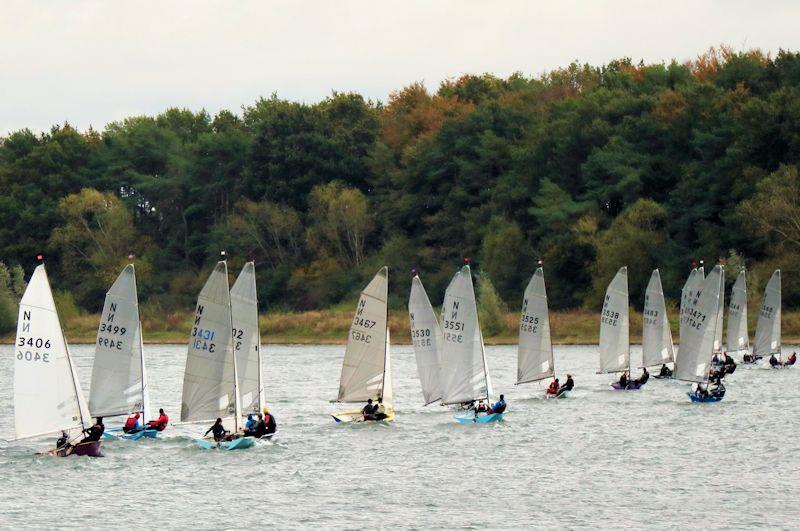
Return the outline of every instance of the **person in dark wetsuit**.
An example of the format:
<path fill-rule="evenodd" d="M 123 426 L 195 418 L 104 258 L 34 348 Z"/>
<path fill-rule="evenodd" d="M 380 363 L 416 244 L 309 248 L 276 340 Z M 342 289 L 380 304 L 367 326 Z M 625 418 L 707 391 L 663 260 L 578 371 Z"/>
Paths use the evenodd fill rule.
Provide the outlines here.
<path fill-rule="evenodd" d="M 672 370 L 667 367 L 666 364 L 662 364 L 661 371 L 660 369 L 659 376 L 662 377 L 671 377 L 673 373 Z"/>
<path fill-rule="evenodd" d="M 226 440 L 226 436 L 229 432 L 223 426 L 221 418 L 217 418 L 215 423 L 205 432 L 204 437 L 208 435 L 211 432 L 216 443 Z"/>
<path fill-rule="evenodd" d="M 650 375 L 646 367 L 643 367 L 643 372 L 641 376 L 636 381 L 635 379 L 633 383 L 638 384 L 640 387 L 647 383 L 649 379 Z"/>
<path fill-rule="evenodd" d="M 69 446 L 69 437 L 66 431 L 62 431 L 61 433 L 61 437 L 57 440 L 56 445 L 56 449 L 58 450 L 67 449 Z"/>
<path fill-rule="evenodd" d="M 562 385 L 560 387 L 556 396 L 560 396 L 566 392 L 571 391 L 574 387 L 574 382 L 571 374 L 568 373 L 566 382 Z"/>
<path fill-rule="evenodd" d="M 94 425 L 87 429 L 82 431 L 87 435 L 80 442 L 79 444 L 89 442 L 96 442 L 100 440 L 105 430 L 102 417 L 97 417 Z"/>
<path fill-rule="evenodd" d="M 275 433 L 277 429 L 277 425 L 276 420 L 273 414 L 264 406 L 265 421 L 266 431 L 266 435 L 270 435 Z"/>
<path fill-rule="evenodd" d="M 777 359 L 773 353 L 770 357 L 769 362 L 772 368 L 776 367 L 781 366 L 781 364 Z"/>
<path fill-rule="evenodd" d="M 361 411 L 365 421 L 370 419 L 368 418 L 375 413 L 376 408 L 377 407 L 373 405 L 373 401 L 370 397 L 367 402 L 367 403 Z"/>
<path fill-rule="evenodd" d="M 695 391 L 696 395 L 701 398 L 705 398 L 709 397 L 707 389 L 705 389 L 699 382 Z"/>
<path fill-rule="evenodd" d="M 372 414 L 370 420 L 385 420 L 388 416 L 385 407 L 382 401 L 382 397 L 379 397 L 377 401 L 377 405 L 375 406 Z"/>
<path fill-rule="evenodd" d="M 626 389 L 628 386 L 628 381 L 627 372 L 623 371 L 623 372 L 619 380 L 619 384 L 621 388 Z"/>

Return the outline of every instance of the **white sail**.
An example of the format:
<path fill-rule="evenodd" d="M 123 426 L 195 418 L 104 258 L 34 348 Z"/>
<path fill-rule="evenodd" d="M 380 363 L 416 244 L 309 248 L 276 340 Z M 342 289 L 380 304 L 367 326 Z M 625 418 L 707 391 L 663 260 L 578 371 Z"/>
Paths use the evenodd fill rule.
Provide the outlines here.
<path fill-rule="evenodd" d="M 442 404 L 457 404 L 490 398 L 491 388 L 485 356 L 483 341 L 479 323 L 470 267 L 466 265 L 456 273 L 445 293 L 442 315 L 443 341 L 441 356 L 441 372 L 443 381 L 442 396 Z"/>
<path fill-rule="evenodd" d="M 127 415 L 139 411 L 145 419 L 150 418 L 149 401 L 145 400 L 146 396 L 146 385 L 136 282 L 134 265 L 129 264 L 123 270 L 107 292 L 96 339 L 90 391 L 89 408 L 92 416 L 108 416 Z"/>
<path fill-rule="evenodd" d="M 732 289 L 728 310 L 727 346 L 727 350 L 732 353 L 743 351 L 747 351 L 749 347 L 749 338 L 747 318 L 747 299 L 746 276 L 745 270 L 742 269 L 737 277 Z"/>
<path fill-rule="evenodd" d="M 91 424 L 89 413 L 63 334 L 44 265 L 36 267 L 20 302 L 17 332 L 14 350 L 14 392 L 15 434 L 18 439 L 54 433 L 63 430 L 81 429 Z"/>
<path fill-rule="evenodd" d="M 725 281 L 725 271 L 723 266 L 720 280 L 721 284 L 720 291 L 719 306 L 716 318 L 717 320 L 715 331 L 714 346 L 713 348 L 715 353 L 721 353 L 723 349 L 723 327 L 724 305 Z"/>
<path fill-rule="evenodd" d="M 621 267 L 607 289 L 602 310 L 600 329 L 600 372 L 605 373 L 626 371 L 630 370 L 629 319 L 629 309 L 627 267 Z"/>
<path fill-rule="evenodd" d="M 713 352 L 713 344 L 716 331 L 717 317 L 721 287 L 722 267 L 717 265 L 704 280 L 697 303 L 693 307 L 691 311 L 687 312 L 686 319 L 687 325 L 680 354 L 675 361 L 675 367 L 673 375 L 676 379 L 693 382 L 705 382 L 708 378 Z"/>
<path fill-rule="evenodd" d="M 260 336 L 258 317 L 255 266 L 253 262 L 248 262 L 244 266 L 230 291 L 233 326 L 233 348 L 236 358 L 239 392 L 241 398 L 242 412 L 260 412 L 264 406 L 265 402 L 264 398 Z"/>
<path fill-rule="evenodd" d="M 362 291 L 350 329 L 341 374 L 337 402 L 364 402 L 369 399 L 384 398 L 384 390 L 387 359 L 387 332 L 388 268 L 384 266 Z M 391 405 L 387 396 L 384 401 L 387 408 Z"/>
<path fill-rule="evenodd" d="M 525 290 L 520 320 L 518 351 L 517 384 L 535 381 L 554 376 L 554 362 L 550 331 L 548 304 L 542 267 L 536 270 Z"/>
<path fill-rule="evenodd" d="M 754 355 L 764 357 L 776 353 L 780 358 L 781 348 L 781 275 L 780 270 L 775 270 L 765 289 L 761 307 L 759 313 L 754 342 Z"/>
<path fill-rule="evenodd" d="M 650 280 L 646 289 L 643 316 L 643 342 L 642 346 L 643 366 L 652 366 L 672 362 L 674 358 L 674 349 L 659 270 L 657 269 L 652 272 Z"/>
<path fill-rule="evenodd" d="M 227 267 L 225 261 L 219 261 L 198 296 L 193 326 L 190 335 L 183 386 L 181 413 L 181 422 L 209 421 L 218 418 L 234 417 L 235 427 L 238 431 L 241 412 L 236 381 L 236 366 L 232 348 L 232 322 Z"/>
<path fill-rule="evenodd" d="M 416 359 L 418 375 L 420 380 L 425 406 L 442 398 L 442 390 L 440 372 L 440 351 L 442 343 L 442 331 L 429 299 L 419 276 L 415 275 L 412 279 L 412 283 L 408 306 L 410 321 L 411 337 Z"/>

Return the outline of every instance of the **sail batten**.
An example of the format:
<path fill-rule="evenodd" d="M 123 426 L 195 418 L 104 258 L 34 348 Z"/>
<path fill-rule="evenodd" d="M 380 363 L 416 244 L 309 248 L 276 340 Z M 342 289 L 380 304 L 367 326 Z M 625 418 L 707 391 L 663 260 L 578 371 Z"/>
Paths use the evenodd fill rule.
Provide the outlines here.
<path fill-rule="evenodd" d="M 713 353 L 714 339 L 716 334 L 717 320 L 721 287 L 722 266 L 717 265 L 703 281 L 697 301 L 685 315 L 686 323 L 686 328 L 680 352 L 675 362 L 674 378 L 685 381 L 701 383 L 707 381 Z"/>
<path fill-rule="evenodd" d="M 442 314 L 443 342 L 441 355 L 442 401 L 443 405 L 466 403 L 482 399 L 490 399 L 491 386 L 480 327 L 470 267 L 466 265 L 455 274 L 445 293 Z"/>
<path fill-rule="evenodd" d="M 419 276 L 415 275 L 412 280 L 412 284 L 408 306 L 410 322 L 411 337 L 416 359 L 418 375 L 420 380 L 425 406 L 442 398 L 442 389 L 440 373 L 440 351 L 443 339 L 441 327 Z"/>
<path fill-rule="evenodd" d="M 135 272 L 134 266 L 130 264 L 124 268 L 107 293 L 98 329 L 90 388 L 89 408 L 93 416 L 103 416 L 128 415 L 135 412 L 141 412 L 144 418 L 150 418 L 149 400 L 145 385 L 145 367 Z"/>
<path fill-rule="evenodd" d="M 761 306 L 759 311 L 754 342 L 754 355 L 764 357 L 781 353 L 781 270 L 775 270 L 765 288 Z"/>
<path fill-rule="evenodd" d="M 388 345 L 388 267 L 383 267 L 374 277 L 361 293 L 350 328 L 342 368 L 337 402 L 361 403 L 371 399 L 384 398 L 385 390 L 391 395 L 391 370 Z M 392 396 L 386 396 L 386 407 L 390 406 L 389 400 Z"/>
<path fill-rule="evenodd" d="M 82 430 L 90 420 L 89 411 L 70 356 L 68 346 L 63 334 L 44 265 L 38 265 L 35 270 L 20 302 L 17 332 L 14 350 L 14 391 L 15 437 L 20 439 L 53 433 L 63 430 Z"/>
<path fill-rule="evenodd" d="M 643 316 L 643 325 L 642 364 L 644 367 L 668 363 L 674 361 L 674 349 L 659 270 L 657 269 L 652 272 L 651 277 L 646 289 Z"/>
<path fill-rule="evenodd" d="M 190 335 L 183 386 L 181 414 L 181 422 L 198 422 L 206 419 L 235 417 L 238 428 L 240 406 L 237 402 L 237 389 L 235 360 L 232 347 L 232 328 L 230 295 L 228 281 L 227 264 L 223 261 L 219 261 L 198 296 L 193 326 Z"/>
<path fill-rule="evenodd" d="M 600 373 L 630 371 L 629 319 L 627 267 L 621 267 L 609 285 L 606 292 L 601 315 L 599 352 L 600 350 Z"/>
<path fill-rule="evenodd" d="M 553 352 L 550 331 L 548 303 L 543 272 L 543 268 L 539 267 L 536 271 L 529 282 L 524 294 L 520 319 L 517 364 L 517 384 L 532 382 L 554 376 L 554 365 Z"/>

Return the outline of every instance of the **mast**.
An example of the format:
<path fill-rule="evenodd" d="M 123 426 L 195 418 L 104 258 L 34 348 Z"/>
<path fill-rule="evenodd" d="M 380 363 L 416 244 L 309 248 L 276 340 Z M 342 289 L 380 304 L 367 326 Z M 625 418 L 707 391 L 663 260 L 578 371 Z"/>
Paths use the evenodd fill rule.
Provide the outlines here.
<path fill-rule="evenodd" d="M 235 352 L 233 348 L 233 337 L 231 333 L 229 340 L 231 347 L 231 352 L 233 367 L 233 381 L 234 387 L 233 391 L 234 405 L 234 417 L 235 421 L 234 426 L 234 431 L 237 432 L 241 430 L 241 416 L 242 416 L 238 385 L 238 371 Z M 233 321 L 231 300 L 230 293 L 230 288 L 227 291 L 227 297 L 229 321 L 229 330 L 233 331 Z M 227 276 L 227 260 L 225 251 L 221 251 L 221 260 L 226 264 L 226 285 L 228 281 Z"/>
<path fill-rule="evenodd" d="M 390 339 L 389 332 L 388 307 L 388 300 L 385 309 L 386 329 L 385 333 L 386 339 L 384 343 L 383 375 L 382 379 L 381 390 L 379 397 L 383 400 L 383 398 L 386 386 L 386 378 L 387 358 Z M 388 282 L 388 269 L 386 277 Z"/>

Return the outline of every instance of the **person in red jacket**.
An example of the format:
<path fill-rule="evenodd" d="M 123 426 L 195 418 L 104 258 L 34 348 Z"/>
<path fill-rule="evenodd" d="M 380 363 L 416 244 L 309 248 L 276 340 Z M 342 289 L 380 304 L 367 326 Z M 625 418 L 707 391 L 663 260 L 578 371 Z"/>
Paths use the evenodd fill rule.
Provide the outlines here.
<path fill-rule="evenodd" d="M 551 383 L 548 388 L 546 392 L 546 394 L 551 395 L 557 395 L 559 391 L 559 382 L 558 378 L 555 378 Z"/>
<path fill-rule="evenodd" d="M 136 432 L 140 430 L 140 426 L 139 421 L 140 415 L 137 411 L 134 416 L 129 416 L 124 424 L 123 429 L 123 433 L 129 433 Z"/>
<path fill-rule="evenodd" d="M 159 411 L 159 415 L 158 419 L 149 421 L 145 427 L 145 429 L 153 429 L 159 431 L 163 431 L 167 427 L 169 420 L 168 416 L 167 416 L 164 411 L 162 407 Z"/>

